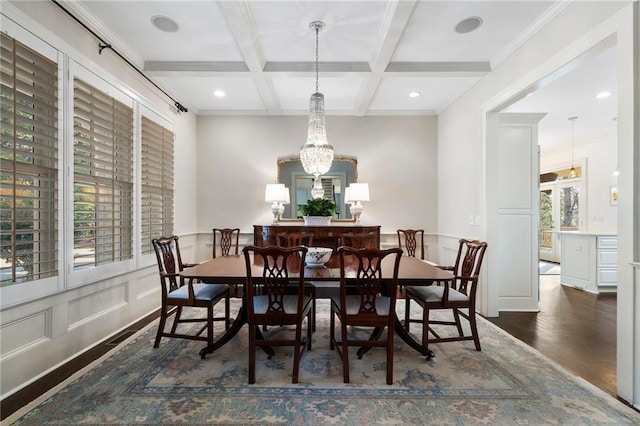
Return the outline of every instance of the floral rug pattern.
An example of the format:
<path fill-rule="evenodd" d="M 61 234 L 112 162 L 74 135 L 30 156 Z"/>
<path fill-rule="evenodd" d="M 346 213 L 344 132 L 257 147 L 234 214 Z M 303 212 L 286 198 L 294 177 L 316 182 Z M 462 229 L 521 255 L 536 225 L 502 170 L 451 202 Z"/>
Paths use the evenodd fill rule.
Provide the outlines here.
<path fill-rule="evenodd" d="M 247 385 L 247 326 L 226 345 L 202 361 L 198 355 L 203 343 L 164 338 L 156 350 L 153 345 L 157 322 L 153 323 L 85 370 L 8 419 L 7 424 L 24 425 L 60 424 L 348 424 L 435 424 L 450 425 L 483 424 L 640 424 L 640 414 L 587 383 L 568 374 L 540 354 L 483 320 L 478 321 L 483 351 L 476 352 L 472 342 L 455 342 L 432 346 L 437 356 L 429 361 L 396 338 L 394 356 L 394 384 L 390 386 L 385 383 L 385 354 L 383 349 L 373 349 L 358 360 L 354 347 L 349 355 L 351 383 L 342 383 L 342 367 L 338 353 L 328 350 L 329 320 L 327 301 L 318 300 L 317 332 L 313 336 L 313 350 L 304 353 L 301 362 L 299 384 L 291 384 L 292 352 L 290 348 L 274 348 L 277 354 L 269 360 L 264 351 L 257 351 L 256 385 Z M 276 327 L 269 332 L 286 333 L 290 330 Z M 411 331 L 418 335 L 420 325 L 414 324 Z M 354 328 L 353 333 L 365 333 Z"/>

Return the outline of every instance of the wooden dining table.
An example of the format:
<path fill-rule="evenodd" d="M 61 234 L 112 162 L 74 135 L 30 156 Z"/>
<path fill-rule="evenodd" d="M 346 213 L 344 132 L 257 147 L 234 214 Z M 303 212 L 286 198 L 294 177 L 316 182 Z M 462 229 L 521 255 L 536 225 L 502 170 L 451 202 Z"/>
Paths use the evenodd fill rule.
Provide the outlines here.
<path fill-rule="evenodd" d="M 186 268 L 179 274 L 186 279 L 212 283 L 231 284 L 243 283 L 246 279 L 246 268 L 244 255 L 230 255 L 210 259 L 190 268 Z M 431 285 L 435 282 L 448 283 L 453 280 L 453 274 L 417 258 L 403 255 L 400 260 L 400 265 L 398 275 L 398 285 L 402 286 L 411 285 Z M 340 276 L 339 257 L 334 255 L 324 267 L 305 267 L 304 272 L 289 268 L 289 278 L 297 278 L 301 272 L 306 280 L 314 281 L 339 282 Z M 213 344 L 202 349 L 199 354 L 204 358 L 207 353 L 212 353 L 221 347 L 234 337 L 247 322 L 246 300 L 243 295 L 243 302 L 231 326 Z M 418 352 L 424 355 L 433 355 L 431 351 L 424 348 L 404 327 L 396 314 L 395 323 L 395 329 L 396 335 Z M 387 256 L 382 263 L 382 277 L 383 281 L 392 279 L 393 269 L 393 256 Z M 356 278 L 356 264 L 351 265 L 347 263 L 345 267 L 345 276 L 347 280 Z M 262 276 L 263 266 L 255 262 L 251 262 L 252 268 L 252 276 L 257 277 Z M 373 332 L 371 339 L 379 337 L 379 332 Z M 361 357 L 364 352 L 362 347 L 357 354 Z"/>

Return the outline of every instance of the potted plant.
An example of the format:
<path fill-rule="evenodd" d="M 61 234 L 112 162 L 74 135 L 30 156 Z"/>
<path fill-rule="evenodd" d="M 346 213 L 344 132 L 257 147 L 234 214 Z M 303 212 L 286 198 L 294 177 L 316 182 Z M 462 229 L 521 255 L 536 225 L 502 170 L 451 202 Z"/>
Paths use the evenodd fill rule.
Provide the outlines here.
<path fill-rule="evenodd" d="M 332 216 L 336 213 L 337 207 L 334 201 L 324 198 L 313 198 L 308 200 L 306 204 L 299 206 L 306 225 L 329 225 Z"/>

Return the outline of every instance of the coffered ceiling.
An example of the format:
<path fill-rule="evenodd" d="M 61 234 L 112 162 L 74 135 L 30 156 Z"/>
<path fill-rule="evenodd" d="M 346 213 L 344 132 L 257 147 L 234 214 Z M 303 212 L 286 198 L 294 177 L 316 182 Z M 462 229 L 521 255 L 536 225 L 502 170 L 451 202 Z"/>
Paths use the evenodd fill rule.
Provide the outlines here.
<path fill-rule="evenodd" d="M 315 88 L 315 34 L 309 27 L 310 21 L 321 20 L 327 25 L 319 34 L 319 91 L 325 94 L 327 115 L 377 115 L 438 114 L 498 65 L 538 29 L 566 7 L 566 1 L 455 1 L 371 0 L 337 1 L 295 0 L 211 0 L 115 1 L 83 0 L 59 2 L 133 63 L 190 112 L 201 114 L 302 115 L 308 112 L 309 97 Z M 515 110 L 550 113 L 541 124 L 541 140 L 545 135 L 544 122 L 562 122 L 565 137 L 568 116 L 579 115 L 571 109 L 571 96 L 604 89 L 584 86 L 595 82 L 586 78 L 563 85 L 560 78 L 548 96 L 541 90 Z M 466 33 L 456 32 L 456 25 L 468 18 L 480 18 L 481 24 L 476 30 Z M 615 81 L 612 65 L 603 57 L 602 61 L 592 63 L 588 73 L 593 74 L 593 65 L 604 65 L 598 81 L 609 71 L 606 79 Z M 163 23 L 176 31 L 164 31 L 153 23 L 159 19 Z M 614 110 L 605 114 L 610 124 Z M 215 97 L 216 90 L 224 92 L 224 97 Z M 606 102 L 615 101 L 615 94 Z M 420 96 L 410 97 L 416 91 Z"/>

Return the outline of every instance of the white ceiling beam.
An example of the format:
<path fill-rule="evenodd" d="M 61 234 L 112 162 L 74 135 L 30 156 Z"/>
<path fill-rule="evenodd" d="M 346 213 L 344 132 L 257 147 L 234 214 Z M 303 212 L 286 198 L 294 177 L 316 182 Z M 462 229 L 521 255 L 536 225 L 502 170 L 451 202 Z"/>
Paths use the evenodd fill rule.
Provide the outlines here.
<path fill-rule="evenodd" d="M 159 72 L 248 72 L 249 68 L 245 62 L 235 61 L 237 62 L 224 62 L 220 61 L 206 62 L 182 61 L 146 61 L 144 64 L 144 70 L 151 74 Z"/>
<path fill-rule="evenodd" d="M 244 0 L 230 1 L 221 0 L 217 2 L 232 35 L 248 69 L 252 74 L 255 85 L 266 107 L 270 114 L 277 115 L 281 113 L 281 107 L 274 87 L 270 79 L 262 72 L 266 63 L 265 56 L 258 42 L 258 35 L 248 1 Z"/>
<path fill-rule="evenodd" d="M 367 112 L 382 79 L 384 72 L 391 60 L 400 40 L 417 4 L 417 0 L 400 0 L 393 2 L 389 2 L 384 21 L 379 34 L 378 40 L 375 44 L 377 50 L 373 52 L 370 62 L 372 73 L 360 90 L 357 97 L 354 110 L 357 115 L 363 115 Z"/>

